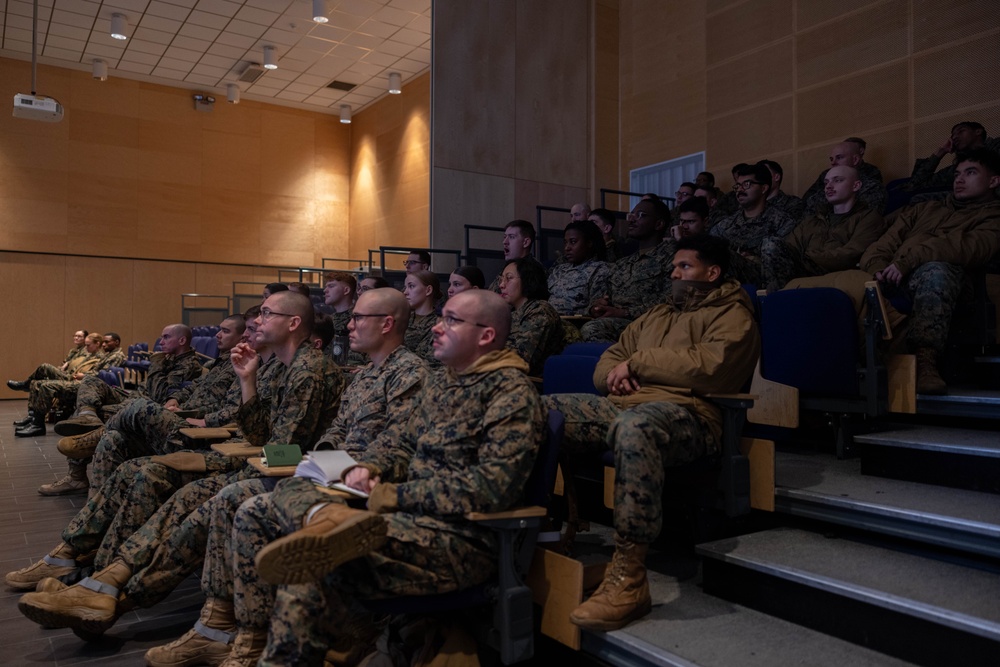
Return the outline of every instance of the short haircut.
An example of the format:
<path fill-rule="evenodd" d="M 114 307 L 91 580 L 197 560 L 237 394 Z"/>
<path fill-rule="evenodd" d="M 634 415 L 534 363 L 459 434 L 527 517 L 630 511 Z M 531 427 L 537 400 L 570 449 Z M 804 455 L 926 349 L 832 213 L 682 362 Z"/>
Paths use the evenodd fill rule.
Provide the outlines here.
<path fill-rule="evenodd" d="M 730 173 L 738 174 L 741 169 L 744 169 L 750 165 L 740 162 L 733 166 Z"/>
<path fill-rule="evenodd" d="M 1000 154 L 986 148 L 978 148 L 966 151 L 957 155 L 954 162 L 955 166 L 965 161 L 971 162 L 979 164 L 994 176 L 1000 176 Z"/>
<path fill-rule="evenodd" d="M 284 283 L 276 282 L 269 283 L 264 287 L 269 293 L 274 294 L 278 292 L 284 291 L 288 289 L 288 286 Z"/>
<path fill-rule="evenodd" d="M 538 261 L 527 256 L 508 262 L 508 266 L 513 264 L 520 278 L 522 295 L 530 300 L 546 300 L 550 297 L 547 285 L 547 276 L 544 268 Z"/>
<path fill-rule="evenodd" d="M 714 187 L 715 183 L 715 177 L 713 173 L 707 171 L 703 171 L 698 174 L 698 176 L 705 176 L 709 186 Z"/>
<path fill-rule="evenodd" d="M 653 213 L 656 219 L 664 221 L 665 223 L 669 221 L 671 216 L 670 211 L 666 204 L 659 198 L 644 200 L 649 201 L 653 207 Z"/>
<path fill-rule="evenodd" d="M 178 338 L 185 338 L 188 343 L 191 343 L 193 335 L 192 329 L 188 326 L 184 324 L 175 324 L 170 326 Z"/>
<path fill-rule="evenodd" d="M 326 282 L 335 281 L 346 284 L 349 288 L 352 295 L 357 295 L 357 281 L 353 274 L 347 272 L 337 271 L 325 273 L 324 278 Z"/>
<path fill-rule="evenodd" d="M 496 333 L 496 337 L 490 349 L 502 349 L 506 343 L 511 329 L 511 310 L 508 304 L 497 294 L 489 290 L 479 289 L 481 290 L 467 290 L 456 295 L 453 299 L 470 301 L 473 305 L 473 312 L 477 321 L 493 328 Z"/>
<path fill-rule="evenodd" d="M 300 293 L 286 290 L 280 293 L 276 297 L 272 295 L 276 300 L 281 311 L 291 316 L 295 316 L 299 317 L 302 324 L 302 331 L 307 339 L 312 333 L 315 322 L 315 313 L 311 300 Z"/>
<path fill-rule="evenodd" d="M 851 143 L 857 145 L 861 154 L 865 152 L 867 146 L 867 142 L 863 139 L 859 137 L 855 137 L 847 137 L 844 141 L 844 143 Z"/>
<path fill-rule="evenodd" d="M 771 171 L 778 175 L 783 176 L 783 169 L 779 163 L 775 161 L 767 159 L 764 159 L 759 162 Z"/>
<path fill-rule="evenodd" d="M 117 341 L 120 345 L 121 339 L 119 334 L 115 332 L 106 332 L 103 337 L 109 337 L 116 341 Z"/>
<path fill-rule="evenodd" d="M 419 261 L 429 266 L 431 263 L 431 257 L 429 253 L 425 250 L 410 250 L 409 254 L 418 256 Z"/>
<path fill-rule="evenodd" d="M 90 333 L 89 331 L 85 329 L 81 329 L 80 332 L 82 332 L 83 336 L 86 337 Z M 77 332 L 74 332 L 74 336 L 75 334 Z"/>
<path fill-rule="evenodd" d="M 372 275 L 368 275 L 361 279 L 364 280 L 370 280 L 374 281 L 374 289 L 385 288 L 390 287 L 389 283 L 383 277 L 379 276 Z"/>
<path fill-rule="evenodd" d="M 246 320 L 243 315 L 236 313 L 228 316 L 222 321 L 227 322 L 232 322 L 232 329 L 241 335 L 246 327 Z"/>
<path fill-rule="evenodd" d="M 485 277 L 481 269 L 472 265 L 465 265 L 457 268 L 453 271 L 453 273 L 462 277 L 469 281 L 472 286 L 481 289 L 485 289 Z"/>
<path fill-rule="evenodd" d="M 983 140 L 988 136 L 985 127 L 981 123 L 974 121 L 963 121 L 955 124 L 952 128 L 952 134 L 957 129 L 961 127 L 965 127 L 972 130 L 981 132 Z"/>
<path fill-rule="evenodd" d="M 698 186 L 694 183 L 692 182 L 682 182 L 679 187 L 687 187 L 691 188 L 692 192 Z"/>
<path fill-rule="evenodd" d="M 320 338 L 323 348 L 329 346 L 335 334 L 335 326 L 332 318 L 326 314 L 316 313 L 314 319 L 314 324 L 311 336 Z"/>
<path fill-rule="evenodd" d="M 575 230 L 579 232 L 585 243 L 589 244 L 591 251 L 590 256 L 602 261 L 606 260 L 606 248 L 602 233 L 595 223 L 589 220 L 577 220 L 571 222 L 565 226 L 564 233 L 568 231 Z"/>
<path fill-rule="evenodd" d="M 678 213 L 692 212 L 696 214 L 704 220 L 708 220 L 710 210 L 707 201 L 704 197 L 696 196 L 692 196 L 678 206 Z"/>
<path fill-rule="evenodd" d="M 591 211 L 591 215 L 596 216 L 601 219 L 604 223 L 612 226 L 616 225 L 616 217 L 614 213 L 608 209 L 604 208 L 596 208 Z"/>
<path fill-rule="evenodd" d="M 532 223 L 522 219 L 519 219 L 508 222 L 505 226 L 505 230 L 515 226 L 520 230 L 522 235 L 530 239 L 533 244 L 536 239 L 536 231 Z"/>
<path fill-rule="evenodd" d="M 727 274 L 730 264 L 730 257 L 729 242 L 722 237 L 703 233 L 679 239 L 676 245 L 676 250 L 691 250 L 695 251 L 699 259 L 710 266 L 715 265 L 720 266 L 722 276 Z"/>
<path fill-rule="evenodd" d="M 756 182 L 764 184 L 770 189 L 772 182 L 772 177 L 771 173 L 763 163 L 760 162 L 751 166 L 747 164 L 741 169 L 736 172 L 737 178 L 745 176 L 751 176 Z"/>
<path fill-rule="evenodd" d="M 95 332 L 93 333 L 89 333 L 85 338 L 85 342 L 92 342 L 99 343 L 103 342 L 103 335 Z"/>
<path fill-rule="evenodd" d="M 260 313 L 261 309 L 261 305 L 254 305 L 249 308 L 244 312 L 243 316 L 246 321 L 252 320 L 258 317 Z"/>
<path fill-rule="evenodd" d="M 311 296 L 310 288 L 303 283 L 299 282 L 294 282 L 292 283 L 288 283 L 288 289 L 292 291 L 296 291 L 301 294 L 308 297 Z"/>
<path fill-rule="evenodd" d="M 432 293 L 431 298 L 435 303 L 442 298 L 442 292 L 440 286 L 440 279 L 436 274 L 428 270 L 421 270 L 408 275 L 415 278 L 424 285 L 432 287 Z"/>

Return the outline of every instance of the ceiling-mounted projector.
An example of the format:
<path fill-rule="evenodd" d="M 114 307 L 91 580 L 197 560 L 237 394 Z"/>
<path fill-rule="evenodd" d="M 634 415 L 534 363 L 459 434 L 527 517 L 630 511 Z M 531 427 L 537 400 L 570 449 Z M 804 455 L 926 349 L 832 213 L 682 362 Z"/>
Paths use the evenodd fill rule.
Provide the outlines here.
<path fill-rule="evenodd" d="M 14 97 L 13 110 L 13 117 L 18 118 L 48 122 L 58 122 L 62 120 L 64 113 L 63 106 L 53 98 L 28 94 L 17 93 Z"/>

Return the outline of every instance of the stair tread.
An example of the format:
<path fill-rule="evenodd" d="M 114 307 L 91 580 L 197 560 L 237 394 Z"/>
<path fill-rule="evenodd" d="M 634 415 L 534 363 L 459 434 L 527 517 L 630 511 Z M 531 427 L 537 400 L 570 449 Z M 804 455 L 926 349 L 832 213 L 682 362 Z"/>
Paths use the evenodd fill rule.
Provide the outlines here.
<path fill-rule="evenodd" d="M 992 389 L 983 389 L 959 387 L 949 387 L 948 393 L 943 395 L 919 394 L 918 402 L 941 404 L 973 404 L 994 405 L 1000 408 L 1000 391 Z"/>
<path fill-rule="evenodd" d="M 849 539 L 832 539 L 818 533 L 792 528 L 779 528 L 699 545 L 697 551 L 702 555 L 799 582 L 803 584 L 995 639 L 1000 641 L 1000 573 L 930 558 Z"/>
<path fill-rule="evenodd" d="M 867 444 L 934 451 L 948 452 L 987 457 L 1000 457 L 1000 441 L 995 432 L 990 431 L 931 426 L 899 426 L 890 430 L 854 436 L 855 442 Z"/>
<path fill-rule="evenodd" d="M 1000 505 L 995 494 L 950 488 L 886 478 L 862 475 L 860 471 L 861 462 L 857 459 L 841 460 L 825 455 L 779 452 L 776 457 L 776 495 L 853 508 L 862 511 L 905 518 L 913 522 L 953 528 L 1000 539 Z"/>

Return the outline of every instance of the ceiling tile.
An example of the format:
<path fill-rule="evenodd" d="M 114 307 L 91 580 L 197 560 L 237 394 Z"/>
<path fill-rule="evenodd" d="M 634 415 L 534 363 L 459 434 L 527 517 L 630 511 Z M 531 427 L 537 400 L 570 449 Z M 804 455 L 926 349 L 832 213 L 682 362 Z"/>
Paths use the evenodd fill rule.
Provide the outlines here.
<path fill-rule="evenodd" d="M 69 12 L 61 11 L 57 8 L 53 15 L 52 22 L 53 25 L 65 25 L 74 26 L 85 29 L 89 32 L 93 26 L 94 20 L 93 16 L 86 15 Z"/>
<path fill-rule="evenodd" d="M 424 0 L 390 0 L 389 6 L 406 11 L 417 12 L 424 12 L 430 4 Z"/>
<path fill-rule="evenodd" d="M 396 56 L 406 56 L 414 49 L 413 45 L 389 40 L 380 45 L 377 51 Z"/>
<path fill-rule="evenodd" d="M 194 83 L 206 86 L 214 87 L 218 85 L 218 77 L 196 74 L 189 74 L 184 80 L 190 83 Z"/>
<path fill-rule="evenodd" d="M 149 3 L 149 0 L 115 0 L 109 1 L 105 0 L 102 5 L 101 12 L 129 12 L 136 16 L 144 12 Z"/>
<path fill-rule="evenodd" d="M 239 20 L 267 26 L 271 26 L 276 21 L 280 15 L 278 12 L 271 11 L 249 6 L 245 6 L 238 11 L 234 18 Z"/>
<path fill-rule="evenodd" d="M 391 24 L 378 21 L 373 19 L 369 19 L 362 24 L 357 30 L 357 32 L 375 36 L 384 39 L 388 38 L 397 31 L 400 27 Z"/>
<path fill-rule="evenodd" d="M 432 23 L 430 18 L 425 16 L 419 15 L 405 27 L 425 33 L 430 36 Z"/>
<path fill-rule="evenodd" d="M 290 46 L 294 46 L 302 39 L 302 35 L 297 33 L 272 27 L 267 30 L 263 35 L 261 39 L 270 43 Z"/>
<path fill-rule="evenodd" d="M 352 29 L 337 25 L 326 24 L 324 25 L 317 25 L 310 33 L 310 38 L 318 38 L 326 40 L 338 42 L 348 35 Z"/>
<path fill-rule="evenodd" d="M 371 64 L 366 64 L 363 62 L 357 62 L 348 69 L 349 72 L 360 75 L 365 78 L 373 77 L 377 76 L 384 71 L 384 67 Z"/>
<path fill-rule="evenodd" d="M 83 50 L 82 46 L 78 49 L 64 49 L 55 47 L 47 44 L 40 54 L 41 55 L 50 58 L 56 58 L 62 60 L 77 62 L 81 61 Z"/>
<path fill-rule="evenodd" d="M 45 40 L 45 46 L 47 50 L 50 47 L 72 51 L 78 51 L 82 52 L 86 45 L 86 41 L 53 35 L 50 34 Z"/>
<path fill-rule="evenodd" d="M 414 46 L 422 46 L 428 39 L 428 35 L 417 31 L 406 28 L 403 28 L 396 33 L 393 37 L 393 41 L 401 42 L 405 44 L 410 44 Z"/>
<path fill-rule="evenodd" d="M 142 27 L 136 29 L 130 42 L 134 39 L 168 45 L 172 42 L 174 35 L 169 33 Z"/>
<path fill-rule="evenodd" d="M 199 61 L 202 55 L 200 52 L 181 48 L 180 47 L 170 46 L 164 54 L 165 57 L 184 61 L 194 63 Z"/>
<path fill-rule="evenodd" d="M 122 62 L 133 62 L 151 65 L 158 65 L 161 56 L 155 54 L 145 53 L 129 49 L 122 57 Z"/>
<path fill-rule="evenodd" d="M 33 25 L 33 19 L 29 16 L 9 15 L 5 23 L 8 28 L 16 28 L 30 32 L 32 31 Z"/>
<path fill-rule="evenodd" d="M 114 68 L 118 70 L 142 74 L 149 74 L 153 71 L 154 67 L 153 65 L 134 62 L 121 62 Z"/>
<path fill-rule="evenodd" d="M 361 26 L 365 21 L 367 17 L 354 15 L 340 11 L 336 11 L 329 14 L 330 22 L 320 27 L 335 27 L 343 30 L 352 31 Z"/>
<path fill-rule="evenodd" d="M 191 71 L 195 74 L 199 74 L 213 76 L 217 79 L 221 79 L 231 72 L 229 67 L 217 67 L 208 65 L 203 63 L 198 63 Z"/>
<path fill-rule="evenodd" d="M 425 63 L 429 65 L 431 58 L 431 52 L 429 48 L 422 48 L 422 47 L 413 50 L 407 57 L 410 59 Z"/>
<path fill-rule="evenodd" d="M 234 59 L 243 59 L 247 52 L 247 48 L 232 46 L 216 42 L 207 51 L 208 54 Z M 259 62 L 262 58 L 262 53 L 258 53 L 253 62 Z"/>
<path fill-rule="evenodd" d="M 364 57 L 369 51 L 365 49 L 349 45 L 340 44 L 330 54 L 341 58 L 345 58 L 354 61 L 358 60 Z"/>
<path fill-rule="evenodd" d="M 365 0 L 343 0 L 337 5 L 337 10 L 351 15 L 368 17 L 380 9 L 381 4 Z"/>
<path fill-rule="evenodd" d="M 328 78 L 334 77 L 344 71 L 353 64 L 353 61 L 347 59 L 330 56 L 325 56 L 309 68 L 309 72 L 318 76 L 324 76 Z"/>
<path fill-rule="evenodd" d="M 282 99 L 293 101 L 300 102 L 305 99 L 306 95 L 301 93 L 295 93 L 283 91 L 276 94 L 275 97 Z"/>
<path fill-rule="evenodd" d="M 177 34 L 181 36 L 204 40 L 210 42 L 214 41 L 220 33 L 220 30 L 203 26 L 185 23 L 178 32 Z"/>
<path fill-rule="evenodd" d="M 401 72 L 410 73 L 415 73 L 420 72 L 427 68 L 428 64 L 413 60 L 404 58 L 399 60 L 393 65 L 393 69 L 397 69 Z"/>
<path fill-rule="evenodd" d="M 416 15 L 411 12 L 404 11 L 391 7 L 385 7 L 374 14 L 374 18 L 382 22 L 398 26 L 404 26 L 413 21 Z"/>
<path fill-rule="evenodd" d="M 7 14 L 12 15 L 25 16 L 31 18 L 33 15 L 33 7 L 31 2 L 26 2 L 19 0 L 8 0 L 7 5 Z M 48 21 L 52 11 L 51 7 L 47 7 L 39 6 L 38 14 L 39 22 Z"/>
<path fill-rule="evenodd" d="M 175 35 L 182 25 L 180 21 L 154 16 L 147 15 L 143 16 L 139 26 L 142 27 L 167 32 Z"/>
<path fill-rule="evenodd" d="M 183 22 L 187 18 L 190 13 L 190 8 L 158 0 L 153 0 L 146 9 L 146 15 L 152 15 L 175 20 Z"/>
<path fill-rule="evenodd" d="M 397 56 L 376 52 L 372 52 L 364 57 L 361 62 L 382 67 L 388 67 L 398 60 Z"/>
<path fill-rule="evenodd" d="M 97 15 L 100 5 L 97 3 L 86 0 L 59 0 L 58 7 L 55 8 L 55 15 L 58 16 L 64 12 L 69 12 L 90 17 L 94 17 Z"/>
<path fill-rule="evenodd" d="M 87 52 L 97 54 L 102 57 L 117 60 L 124 54 L 124 48 L 116 47 L 112 45 L 99 44 L 92 41 L 87 45 Z"/>
<path fill-rule="evenodd" d="M 85 42 L 89 37 L 90 32 L 88 29 L 76 26 L 54 23 L 49 26 L 48 33 L 50 37 L 55 36 L 66 37 L 83 41 Z"/>
<path fill-rule="evenodd" d="M 129 41 L 128 47 L 125 53 L 133 52 L 133 51 L 160 56 L 166 51 L 167 45 L 135 39 Z"/>
<path fill-rule="evenodd" d="M 302 39 L 295 48 L 314 51 L 321 54 L 329 53 L 331 51 L 338 45 L 338 43 L 322 39 L 318 39 L 310 36 Z"/>
<path fill-rule="evenodd" d="M 197 62 L 202 65 L 207 65 L 219 68 L 231 69 L 235 64 L 233 59 L 218 55 L 206 54 Z"/>
<path fill-rule="evenodd" d="M 241 47 L 247 49 L 253 46 L 256 42 L 255 38 L 226 31 L 221 33 L 217 39 L 217 42 L 233 46 Z"/>
<path fill-rule="evenodd" d="M 284 89 L 288 91 L 308 95 L 315 94 L 318 88 L 317 86 L 309 85 L 298 83 L 291 83 Z"/>
<path fill-rule="evenodd" d="M 187 23 L 217 29 L 222 29 L 230 22 L 228 17 L 196 10 L 192 12 L 187 20 Z"/>
<path fill-rule="evenodd" d="M 152 73 L 155 76 L 173 80 L 180 80 L 182 81 L 187 74 L 188 70 L 180 70 L 168 67 L 164 67 L 162 63 L 154 69 Z"/>
<path fill-rule="evenodd" d="M 211 41 L 202 40 L 189 37 L 177 36 L 172 41 L 171 46 L 175 46 L 203 53 L 211 46 Z"/>
<path fill-rule="evenodd" d="M 194 63 L 164 56 L 160 62 L 160 66 L 174 70 L 183 71 L 185 74 L 193 68 Z"/>
<path fill-rule="evenodd" d="M 231 18 L 238 12 L 241 7 L 240 2 L 232 2 L 228 0 L 199 0 L 196 9 L 202 11 L 225 16 Z"/>

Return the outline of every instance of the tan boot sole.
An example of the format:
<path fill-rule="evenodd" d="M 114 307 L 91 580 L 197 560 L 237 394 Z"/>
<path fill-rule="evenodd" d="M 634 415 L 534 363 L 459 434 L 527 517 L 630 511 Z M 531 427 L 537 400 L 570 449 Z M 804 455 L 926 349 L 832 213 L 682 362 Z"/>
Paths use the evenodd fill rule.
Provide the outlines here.
<path fill-rule="evenodd" d="M 581 628 L 593 631 L 601 631 L 606 632 L 620 629 L 628 624 L 645 616 L 651 612 L 651 601 L 647 600 L 642 604 L 635 608 L 632 612 L 621 619 L 611 620 L 579 618 L 570 613 L 570 621 L 575 625 Z"/>
<path fill-rule="evenodd" d="M 69 628 L 82 631 L 89 634 L 102 634 L 112 627 L 117 620 L 118 616 L 114 614 L 108 616 L 106 612 L 92 609 L 88 607 L 53 607 L 42 601 L 32 599 L 33 594 L 28 594 L 20 599 L 17 607 L 25 617 L 47 628 Z"/>
<path fill-rule="evenodd" d="M 325 534 L 315 534 L 302 531 L 281 538 L 264 547 L 257 555 L 256 562 L 259 574 L 270 583 L 281 584 L 298 584 L 318 580 L 343 563 L 365 555 L 382 546 L 386 542 L 387 524 L 379 515 L 359 514 L 353 518 L 340 524 L 336 528 Z"/>

